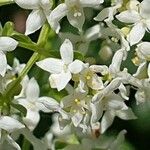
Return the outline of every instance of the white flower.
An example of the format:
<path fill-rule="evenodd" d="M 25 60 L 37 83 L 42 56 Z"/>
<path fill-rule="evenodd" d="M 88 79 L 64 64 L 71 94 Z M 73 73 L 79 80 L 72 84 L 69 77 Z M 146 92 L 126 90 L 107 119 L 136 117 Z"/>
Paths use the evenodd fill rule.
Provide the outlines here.
<path fill-rule="evenodd" d="M 90 66 L 88 64 L 79 74 L 75 76 L 75 81 L 77 82 L 77 81 L 79 82 L 78 89 L 79 87 L 80 92 L 87 92 L 85 91 L 89 89 L 87 88 L 90 88 L 94 90 L 100 90 L 104 88 L 103 83 L 101 77 L 100 77 L 91 69 L 89 68 L 93 66 L 88 67 Z M 78 78 L 78 80 L 77 79 L 76 78 Z"/>
<path fill-rule="evenodd" d="M 144 60 L 150 61 L 150 42 L 143 42 L 139 44 L 138 44 L 136 49 L 136 53 L 138 57 L 139 58 L 141 58 L 139 59 L 146 61 Z"/>
<path fill-rule="evenodd" d="M 66 136 L 70 134 L 71 134 L 71 127 L 68 125 L 63 129 L 60 128 L 59 123 L 59 115 L 58 114 L 54 114 L 52 118 L 53 122 L 53 123 L 50 130 L 51 132 L 52 133 L 56 136 L 60 138 L 62 137 L 63 140 L 64 136 Z"/>
<path fill-rule="evenodd" d="M 86 115 L 87 113 L 88 115 L 88 111 L 90 108 L 89 109 L 89 104 L 91 101 L 91 96 L 86 93 L 82 93 L 76 90 L 73 90 L 75 91 L 71 94 L 67 96 L 62 99 L 60 105 L 61 103 L 61 107 L 65 110 L 69 109 L 67 110 L 69 116 L 70 114 L 71 118 L 71 119 L 75 127 L 79 126 L 82 121 Z"/>
<path fill-rule="evenodd" d="M 28 81 L 28 80 L 25 81 L 29 83 L 23 84 L 25 87 L 23 88 L 24 90 L 24 94 L 25 95 L 21 94 L 20 96 L 24 96 L 25 97 L 18 97 L 17 95 L 17 102 L 23 106 L 27 109 L 27 113 L 25 117 L 23 118 L 24 122 L 28 127 L 31 130 L 33 130 L 36 126 L 39 121 L 40 117 L 39 112 L 39 110 L 41 110 L 45 112 L 49 112 L 49 111 L 41 102 L 41 101 L 45 102 L 43 101 L 51 100 L 51 98 L 47 97 L 39 97 L 40 91 L 39 86 L 37 82 L 34 78 L 33 78 Z M 22 92 L 20 93 L 23 93 L 23 90 Z"/>
<path fill-rule="evenodd" d="M 122 12 L 118 15 L 116 17 L 119 21 L 127 23 L 133 23 L 134 25 L 127 37 L 128 41 L 129 41 L 131 46 L 139 42 L 144 36 L 146 31 L 148 31 L 149 33 L 150 27 L 150 14 L 149 16 L 150 12 L 149 9 L 150 1 L 146 0 L 144 0 L 138 5 L 139 7 L 138 12 L 136 8 L 135 10 L 133 9 L 127 10 Z"/>
<path fill-rule="evenodd" d="M 26 22 L 26 30 L 25 34 L 28 35 L 36 31 L 41 28 L 48 18 L 50 14 L 51 10 L 50 10 L 53 4 L 52 0 L 29 0 L 31 1 L 23 0 L 15 0 L 16 3 L 21 7 L 25 9 L 33 9 L 33 10 L 29 15 Z"/>
<path fill-rule="evenodd" d="M 120 96 L 117 94 L 112 93 L 105 95 L 103 99 L 102 99 L 97 102 L 93 102 L 95 103 L 91 104 L 92 112 L 92 116 L 91 120 L 93 123 L 98 121 L 101 117 L 103 113 L 104 110 L 105 112 L 102 118 L 101 125 L 101 133 L 104 133 L 111 124 L 112 124 L 115 117 L 116 116 L 124 120 L 134 119 L 136 118 L 131 109 L 127 107 L 128 106 L 124 103 L 124 99 Z"/>
<path fill-rule="evenodd" d="M 108 7 L 103 9 L 94 19 L 94 20 L 99 21 L 103 21 L 103 20 L 107 22 L 112 22 L 114 20 L 114 16 L 117 12 L 117 11 L 122 5 L 122 0 L 119 0 L 115 1 L 115 2 L 112 7 Z"/>
<path fill-rule="evenodd" d="M 61 57 L 62 59 L 51 58 L 47 58 L 43 60 L 36 63 L 39 67 L 46 71 L 50 72 L 51 74 L 49 78 L 51 87 L 53 88 L 57 88 L 58 90 L 59 91 L 65 88 L 68 83 L 72 77 L 72 74 L 77 74 L 82 71 L 83 67 L 83 62 L 80 62 L 82 61 L 76 59 L 76 60 L 73 61 L 73 47 L 71 42 L 69 41 L 71 40 L 66 39 L 62 45 L 61 44 L 60 51 Z"/>
<path fill-rule="evenodd" d="M 65 2 L 59 5 L 52 11 L 50 15 L 49 20 L 48 20 L 51 26 L 56 32 L 57 33 L 59 33 L 60 27 L 59 21 L 65 16 L 67 16 L 67 18 L 70 24 L 75 27 L 78 28 L 79 31 L 82 31 L 82 27 L 85 21 L 85 18 L 83 8 L 86 7 L 95 7 L 102 3 L 103 3 L 104 0 L 65 0 Z"/>
<path fill-rule="evenodd" d="M 4 77 L 6 72 L 7 67 L 7 63 L 6 54 L 4 53 L 12 51 L 17 47 L 18 43 L 17 41 L 9 37 L 0 37 L 0 61 L 1 59 L 0 68 L 0 75 Z"/>
<path fill-rule="evenodd" d="M 150 77 L 149 79 L 146 79 L 140 80 L 142 85 L 141 87 L 138 87 L 138 89 L 135 95 L 136 100 L 137 104 L 143 103 L 147 101 L 147 105 L 148 103 L 150 106 L 149 98 L 150 100 L 150 91 L 149 93 L 150 89 L 150 80 L 149 82 Z"/>
<path fill-rule="evenodd" d="M 17 130 L 25 128 L 25 126 L 17 120 L 11 117 L 7 116 L 0 116 L 0 147 L 3 149 L 5 145 L 3 145 L 3 142 L 6 141 L 12 146 L 18 150 L 21 150 L 20 146 L 13 140 L 9 134 L 10 133 L 11 133 Z M 2 130 L 6 131 L 7 132 L 2 132 Z"/>

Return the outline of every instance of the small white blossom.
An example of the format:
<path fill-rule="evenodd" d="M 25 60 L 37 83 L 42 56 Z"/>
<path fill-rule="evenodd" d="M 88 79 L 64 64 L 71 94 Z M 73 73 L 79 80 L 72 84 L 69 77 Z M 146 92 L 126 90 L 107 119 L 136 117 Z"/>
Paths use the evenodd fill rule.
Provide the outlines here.
<path fill-rule="evenodd" d="M 17 120 L 11 117 L 7 116 L 0 116 L 0 148 L 2 148 L 3 149 L 5 145 L 2 144 L 6 141 L 10 144 L 10 145 L 18 150 L 21 150 L 20 146 L 13 140 L 9 134 L 10 133 L 11 133 L 17 130 L 25 128 L 25 126 Z M 4 133 L 3 131 L 4 129 Z"/>
<path fill-rule="evenodd" d="M 42 27 L 48 18 L 50 14 L 51 10 L 51 8 L 53 4 L 52 0 L 32 0 L 28 1 L 24 0 L 15 0 L 16 3 L 21 7 L 25 9 L 33 9 L 33 10 L 29 15 L 26 22 L 26 30 L 25 34 L 28 35 L 35 32 L 36 31 Z"/>
<path fill-rule="evenodd" d="M 133 10 L 135 9 L 130 9 L 122 12 L 118 15 L 116 17 L 119 21 L 127 23 L 132 23 L 134 24 L 133 27 L 127 37 L 128 41 L 129 41 L 131 46 L 139 42 L 144 36 L 146 31 L 148 31 L 149 33 L 150 27 L 150 14 L 149 16 L 150 12 L 149 9 L 150 1 L 146 0 L 143 0 L 138 6 L 139 9 L 137 10 L 138 9 Z"/>
<path fill-rule="evenodd" d="M 72 74 L 77 74 L 82 71 L 83 67 L 84 67 L 83 62 L 80 62 L 82 61 L 76 59 L 76 60 L 73 61 L 73 47 L 71 42 L 69 41 L 71 40 L 66 39 L 62 45 L 61 45 L 60 49 L 61 59 L 51 58 L 47 58 L 43 60 L 36 63 L 39 67 L 46 71 L 47 71 L 51 74 L 49 78 L 50 84 L 52 88 L 57 88 L 58 90 L 59 91 L 65 88 L 68 83 L 71 79 L 72 78 Z"/>
<path fill-rule="evenodd" d="M 65 2 L 59 5 L 52 11 L 50 15 L 49 20 L 48 20 L 51 26 L 56 32 L 57 33 L 59 33 L 60 27 L 59 21 L 65 16 L 67 16 L 67 18 L 70 24 L 75 27 L 80 31 L 82 31 L 82 27 L 85 21 L 85 18 L 83 8 L 86 7 L 95 7 L 101 4 L 104 0 L 73 0 L 65 0 Z"/>
<path fill-rule="evenodd" d="M 6 52 L 8 52 L 12 51 L 17 47 L 18 43 L 17 41 L 9 37 L 0 37 L 0 61 L 1 59 L 0 68 L 0 75 L 4 77 L 6 72 L 7 66 Z"/>
<path fill-rule="evenodd" d="M 41 110 L 45 112 L 49 112 L 49 111 L 41 102 L 41 101 L 45 102 L 43 101 L 51 100 L 51 98 L 47 97 L 39 97 L 40 91 L 39 86 L 37 82 L 33 77 L 32 79 L 28 80 L 26 80 L 27 83 L 22 85 L 25 85 L 24 89 L 23 87 L 24 92 L 22 91 L 20 92 L 25 94 L 19 95 L 23 97 L 21 97 L 17 96 L 17 99 L 16 99 L 19 104 L 23 106 L 27 109 L 27 113 L 25 117 L 23 118 L 24 122 L 28 127 L 31 130 L 33 130 L 36 126 L 40 119 L 39 110 Z"/>
<path fill-rule="evenodd" d="M 61 100 L 61 105 L 64 110 L 70 109 L 69 110 L 69 116 L 71 116 L 71 119 L 75 127 L 79 126 L 79 125 L 88 111 L 90 109 L 89 104 L 91 100 L 91 96 L 86 93 L 81 93 L 76 90 L 73 93 L 65 97 Z"/>

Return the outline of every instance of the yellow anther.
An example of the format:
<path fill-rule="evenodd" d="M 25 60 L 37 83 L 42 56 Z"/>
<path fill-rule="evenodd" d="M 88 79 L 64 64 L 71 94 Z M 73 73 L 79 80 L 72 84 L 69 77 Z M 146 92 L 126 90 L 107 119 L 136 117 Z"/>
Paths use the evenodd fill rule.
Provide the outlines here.
<path fill-rule="evenodd" d="M 78 99 L 76 99 L 74 100 L 77 105 L 81 104 L 80 103 L 80 100 Z"/>
<path fill-rule="evenodd" d="M 136 55 L 136 57 L 132 59 L 132 61 L 135 65 L 139 65 L 140 63 L 140 61 L 138 57 Z"/>
<path fill-rule="evenodd" d="M 89 80 L 91 79 L 91 76 L 87 75 L 89 76 L 86 76 L 86 79 Z"/>
<path fill-rule="evenodd" d="M 111 40 L 116 43 L 118 42 L 118 39 L 114 37 L 112 37 Z"/>
<path fill-rule="evenodd" d="M 106 74 L 102 79 L 102 80 L 111 81 L 112 79 L 112 78 L 111 74 Z"/>
<path fill-rule="evenodd" d="M 124 35 L 127 36 L 130 31 L 130 28 L 128 27 L 123 27 L 121 30 Z"/>
<path fill-rule="evenodd" d="M 75 109 L 74 108 L 73 113 L 76 113 L 78 111 Z"/>

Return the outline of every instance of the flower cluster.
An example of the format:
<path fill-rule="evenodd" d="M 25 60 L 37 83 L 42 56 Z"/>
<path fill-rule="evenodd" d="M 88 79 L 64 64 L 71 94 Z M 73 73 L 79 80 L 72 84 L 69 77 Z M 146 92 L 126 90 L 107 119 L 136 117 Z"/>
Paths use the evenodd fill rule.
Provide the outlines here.
<path fill-rule="evenodd" d="M 131 99 L 130 94 L 131 89 L 135 89 L 135 96 L 136 104 L 145 103 L 149 104 L 150 94 L 150 42 L 144 39 L 145 35 L 148 35 L 150 31 L 150 0 L 144 0 L 140 2 L 136 0 L 114 0 L 110 1 L 110 5 L 106 7 L 105 0 L 65 0 L 57 2 L 50 0 L 14 0 L 13 2 L 23 8 L 32 10 L 26 21 L 26 29 L 25 34 L 18 33 L 13 29 L 9 30 L 11 26 L 7 29 L 8 24 L 0 28 L 0 90 L 0 149 L 11 149 L 11 147 L 20 150 L 20 146 L 16 141 L 16 134 L 19 138 L 21 134 L 33 145 L 34 150 L 58 149 L 56 148 L 62 140 L 66 145 L 61 149 L 68 150 L 80 149 L 85 150 L 100 149 L 115 150 L 119 149 L 124 140 L 125 129 L 121 131 L 116 138 L 112 137 L 107 138 L 104 134 L 114 122 L 115 117 L 125 120 L 129 120 L 137 118 L 128 103 Z M 14 63 L 8 66 L 6 54 L 18 48 L 18 46 L 35 51 L 27 64 L 21 64 L 14 56 Z M 53 113 L 53 124 L 49 127 L 50 129 L 41 140 L 37 138 L 32 134 L 41 119 L 40 112 L 48 113 Z M 50 36 L 54 36 L 62 41 L 61 45 L 58 51 L 47 50 L 45 45 L 50 42 L 49 40 Z M 28 36 L 41 28 L 42 27 L 38 42 L 33 42 Z M 34 64 L 36 64 L 36 68 L 41 74 L 40 78 L 33 72 L 30 76 L 28 73 Z M 73 28 L 74 33 L 67 29 L 63 25 L 65 21 L 67 28 Z M 130 69 L 130 65 L 133 65 L 135 70 Z M 42 80 L 46 78 L 46 83 Z M 42 89 L 46 86 L 46 91 Z M 95 12 L 100 12 L 96 15 L 95 16 Z M 66 15 L 67 20 L 63 19 Z"/>

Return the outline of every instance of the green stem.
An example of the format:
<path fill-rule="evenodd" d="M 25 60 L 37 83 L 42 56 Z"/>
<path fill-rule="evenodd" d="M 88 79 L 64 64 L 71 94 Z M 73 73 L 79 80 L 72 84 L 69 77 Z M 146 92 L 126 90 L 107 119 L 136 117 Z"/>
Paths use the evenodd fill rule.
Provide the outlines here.
<path fill-rule="evenodd" d="M 19 42 L 18 47 L 19 47 L 31 50 L 31 51 L 36 52 L 44 56 L 49 56 L 49 54 L 45 49 L 40 47 L 36 44 L 28 44 L 24 42 Z"/>
<path fill-rule="evenodd" d="M 4 94 L 4 96 L 6 97 L 6 101 L 7 103 L 11 100 L 9 99 L 12 95 L 13 96 L 14 93 L 13 93 L 20 83 L 21 81 L 27 74 L 38 59 L 40 57 L 40 53 L 34 52 L 33 54 L 27 63 L 25 67 L 22 71 L 19 76 L 14 82 L 12 86 L 8 88 Z M 37 44 L 40 47 L 44 47 L 45 44 L 48 38 L 49 30 L 49 26 L 47 23 L 42 27 Z"/>
<path fill-rule="evenodd" d="M 22 150 L 29 150 L 30 148 L 30 143 L 25 137 L 23 140 Z"/>
<path fill-rule="evenodd" d="M 14 0 L 0 0 L 0 6 L 1 6 L 14 3 Z"/>

